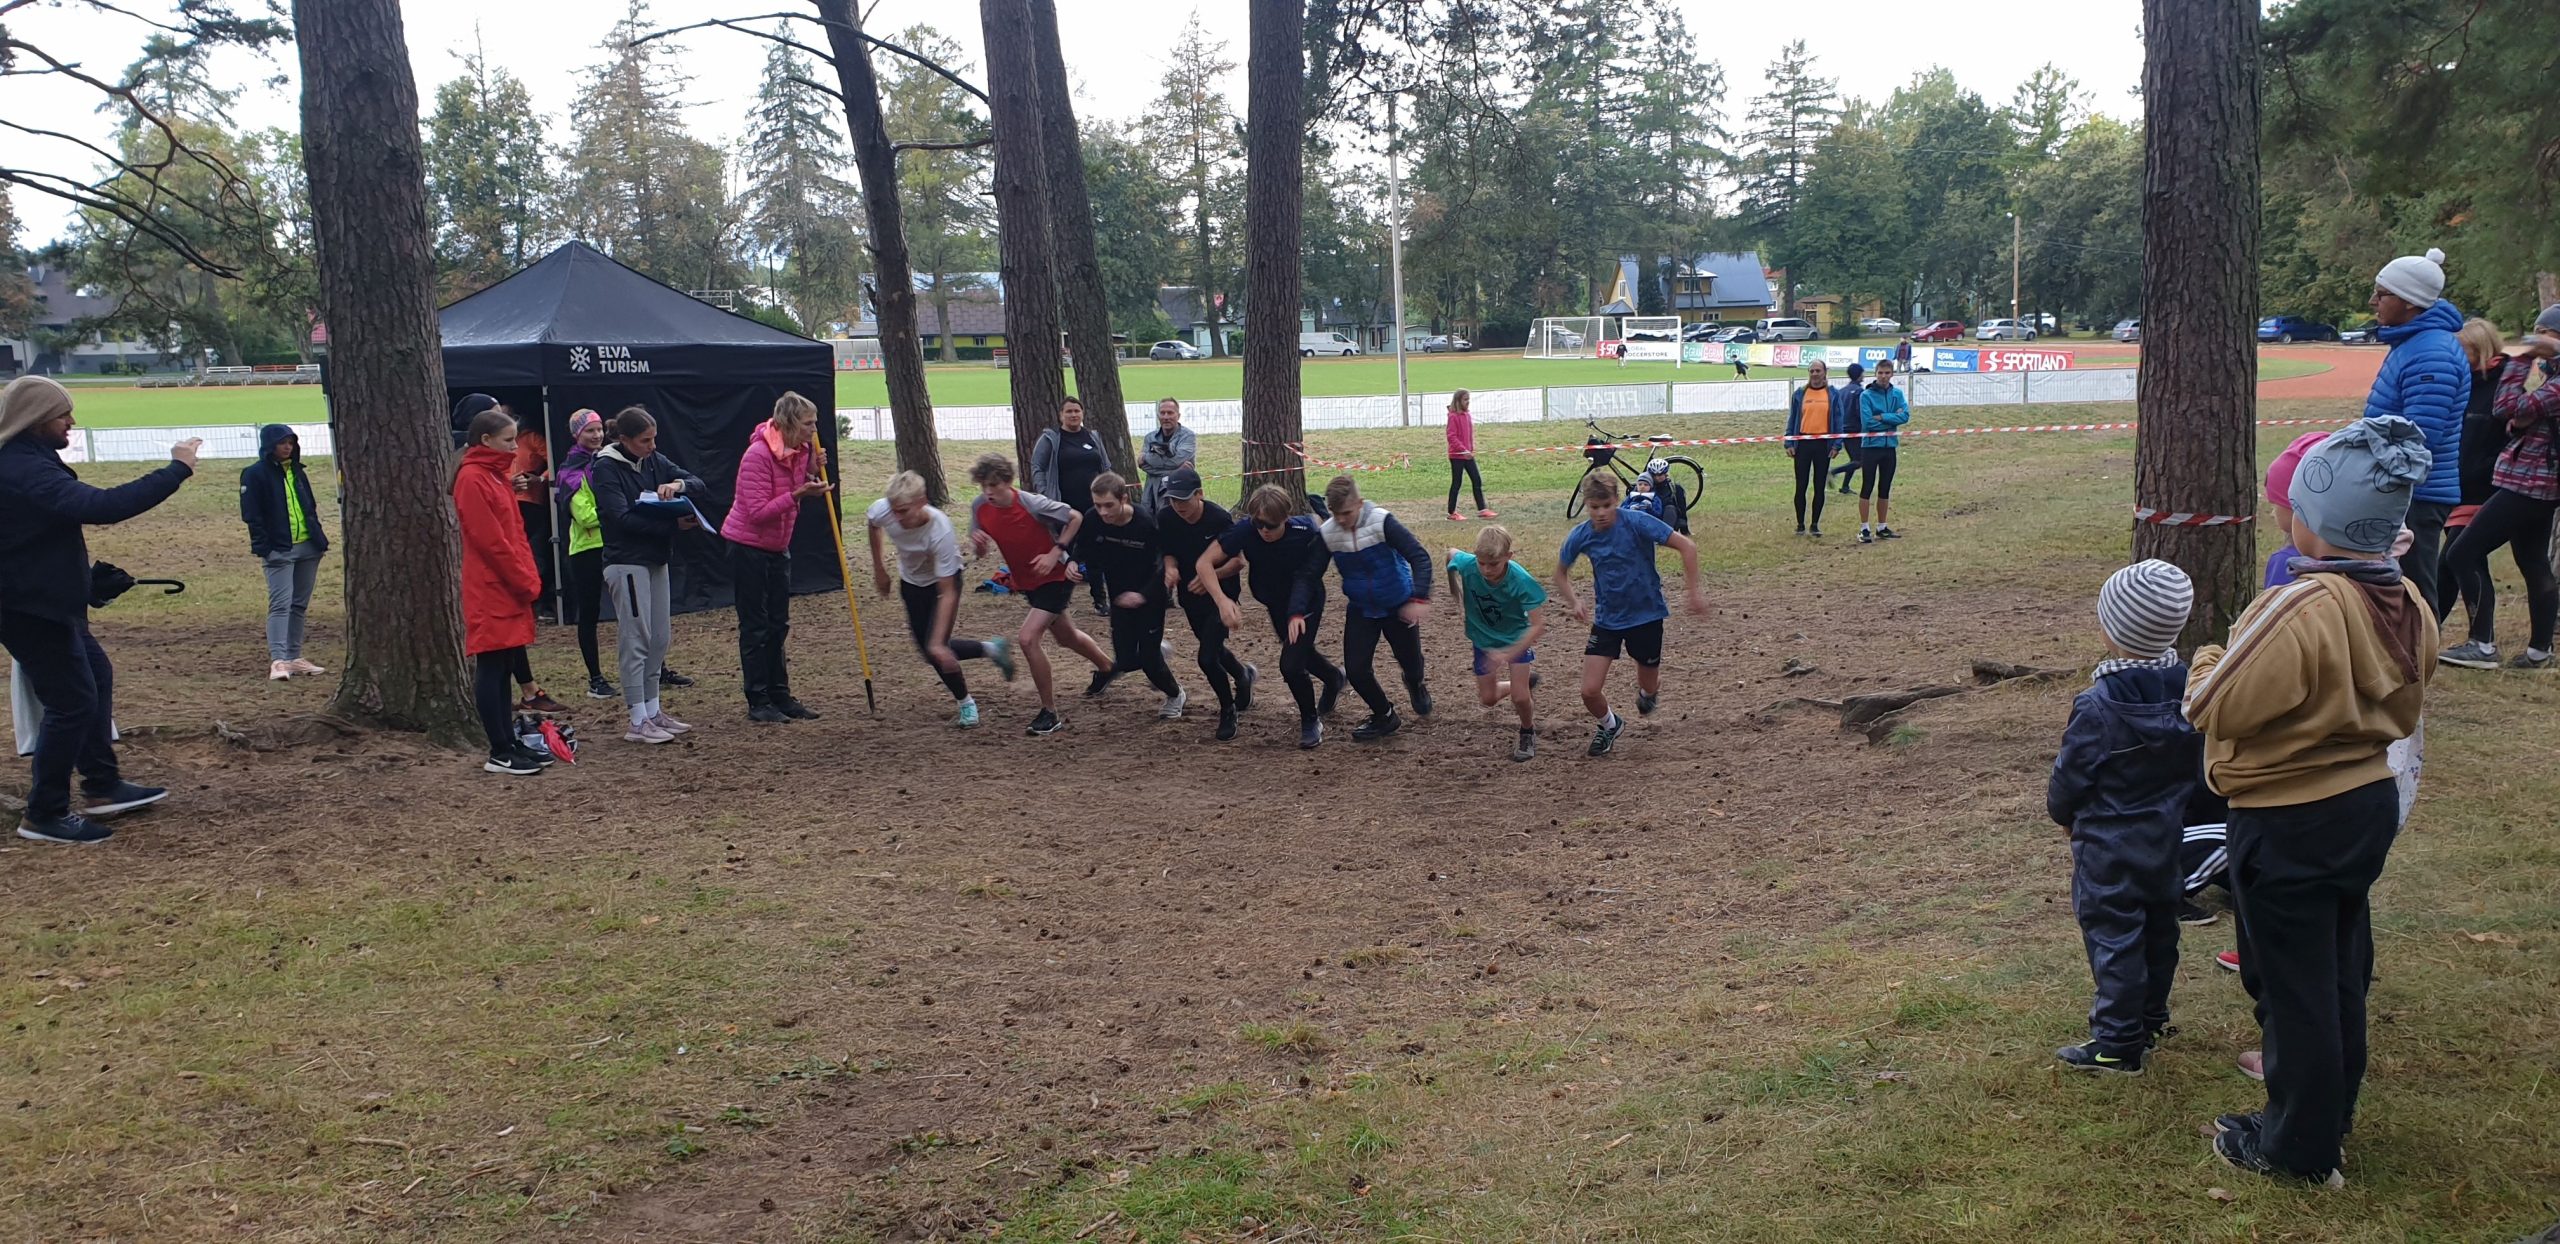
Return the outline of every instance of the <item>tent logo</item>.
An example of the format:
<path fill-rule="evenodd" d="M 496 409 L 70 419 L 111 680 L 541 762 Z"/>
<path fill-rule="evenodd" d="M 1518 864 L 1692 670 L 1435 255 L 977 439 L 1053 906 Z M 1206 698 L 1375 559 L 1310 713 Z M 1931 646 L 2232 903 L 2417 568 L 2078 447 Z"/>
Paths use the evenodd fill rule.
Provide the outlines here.
<path fill-rule="evenodd" d="M 584 345 L 570 348 L 569 357 L 569 365 L 571 370 L 578 372 L 589 372 L 592 366 L 590 351 Z"/>
<path fill-rule="evenodd" d="M 604 374 L 646 374 L 651 372 L 651 363 L 646 359 L 634 358 L 630 346 L 598 345 L 593 348 L 593 369 Z M 571 347 L 571 370 L 588 371 L 587 357 L 589 352 L 587 347 Z"/>

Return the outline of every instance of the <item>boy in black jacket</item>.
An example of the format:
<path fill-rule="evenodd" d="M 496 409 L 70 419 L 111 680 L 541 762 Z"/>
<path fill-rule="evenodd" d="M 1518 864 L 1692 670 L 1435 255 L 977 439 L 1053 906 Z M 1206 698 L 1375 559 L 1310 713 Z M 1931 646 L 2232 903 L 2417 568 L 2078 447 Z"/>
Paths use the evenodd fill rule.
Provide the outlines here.
<path fill-rule="evenodd" d="M 2100 591 L 2098 614 L 2112 658 L 2097 665 L 2091 687 L 2078 696 L 2048 784 L 2048 815 L 2072 832 L 2074 901 L 2095 985 L 2088 1042 L 2056 1050 L 2056 1058 L 2076 1070 L 2139 1075 L 2147 1052 L 2169 1026 L 2168 997 L 2177 961 L 2181 883 L 2179 860 L 2184 811 L 2200 770 L 2202 741 L 2181 714 L 2187 669 L 2173 647 L 2191 612 L 2194 588 L 2185 574 L 2164 561 L 2148 560 L 2115 572 Z"/>

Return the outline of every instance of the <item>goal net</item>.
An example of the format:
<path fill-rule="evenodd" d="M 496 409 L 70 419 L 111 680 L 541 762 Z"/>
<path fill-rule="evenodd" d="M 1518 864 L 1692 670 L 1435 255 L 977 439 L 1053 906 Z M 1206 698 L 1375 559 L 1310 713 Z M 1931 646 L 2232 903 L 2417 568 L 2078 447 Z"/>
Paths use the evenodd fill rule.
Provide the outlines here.
<path fill-rule="evenodd" d="M 1682 325 L 1677 316 L 1645 317 L 1630 316 L 1622 321 L 1620 339 L 1623 343 L 1623 359 L 1638 361 L 1671 361 L 1676 365 L 1680 362 Z"/>
<path fill-rule="evenodd" d="M 1604 339 L 1614 340 L 1610 331 L 1611 320 L 1607 317 L 1549 317 L 1533 321 L 1524 351 L 1526 358 L 1595 359 Z"/>

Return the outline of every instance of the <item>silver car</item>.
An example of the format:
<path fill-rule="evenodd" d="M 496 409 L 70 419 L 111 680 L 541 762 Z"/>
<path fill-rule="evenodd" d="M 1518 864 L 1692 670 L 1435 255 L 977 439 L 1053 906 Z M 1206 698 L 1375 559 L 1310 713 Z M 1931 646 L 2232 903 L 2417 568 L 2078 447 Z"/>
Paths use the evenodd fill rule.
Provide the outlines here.
<path fill-rule="evenodd" d="M 2007 318 L 1984 319 L 1975 329 L 1975 338 L 1980 341 L 2012 340 L 2017 341 L 2034 341 L 2038 335 L 2035 327 L 2029 322 Z"/>
<path fill-rule="evenodd" d="M 2141 320 L 2129 318 L 2116 322 L 2111 333 L 2116 341 L 2128 343 L 2140 342 L 2141 336 Z"/>

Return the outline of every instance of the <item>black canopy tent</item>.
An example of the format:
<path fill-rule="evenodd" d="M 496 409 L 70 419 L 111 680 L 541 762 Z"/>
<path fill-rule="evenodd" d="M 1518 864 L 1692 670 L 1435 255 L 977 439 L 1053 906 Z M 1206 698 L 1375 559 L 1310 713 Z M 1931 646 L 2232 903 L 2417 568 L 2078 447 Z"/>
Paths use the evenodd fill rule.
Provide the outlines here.
<path fill-rule="evenodd" d="M 575 240 L 501 282 L 443 308 L 440 314 L 449 403 L 473 392 L 490 394 L 520 414 L 540 410 L 553 463 L 569 449 L 568 418 L 584 407 L 610 419 L 625 406 L 641 405 L 658 420 L 658 450 L 702 478 L 712 491 L 695 502 L 716 529 L 680 535 L 671 567 L 674 608 L 680 612 L 726 607 L 733 601 L 726 552 L 716 530 L 734 496 L 736 473 L 752 433 L 784 392 L 797 392 L 818 405 L 820 443 L 832 463 L 837 445 L 832 347 L 717 308 L 628 268 Z M 802 594 L 841 588 L 841 566 L 823 513 L 811 507 L 835 503 L 831 497 L 806 502 L 793 540 L 792 589 Z M 566 530 L 544 555 L 556 568 L 566 562 Z"/>

